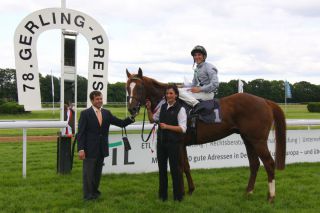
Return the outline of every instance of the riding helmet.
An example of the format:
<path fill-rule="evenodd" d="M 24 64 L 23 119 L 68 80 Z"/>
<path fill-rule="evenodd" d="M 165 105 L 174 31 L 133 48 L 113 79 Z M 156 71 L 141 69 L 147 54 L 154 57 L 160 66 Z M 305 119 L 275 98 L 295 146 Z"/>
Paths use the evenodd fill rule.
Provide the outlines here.
<path fill-rule="evenodd" d="M 204 55 L 204 59 L 206 59 L 207 55 L 207 51 L 206 50 L 203 46 L 198 45 L 194 47 L 191 52 L 191 54 L 193 57 L 195 53 L 200 53 Z"/>

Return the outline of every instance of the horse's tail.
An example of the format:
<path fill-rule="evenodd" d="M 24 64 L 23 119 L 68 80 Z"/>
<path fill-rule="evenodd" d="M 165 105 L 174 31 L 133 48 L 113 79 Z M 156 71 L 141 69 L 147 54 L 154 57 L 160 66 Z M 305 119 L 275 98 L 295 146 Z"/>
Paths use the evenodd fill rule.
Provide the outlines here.
<path fill-rule="evenodd" d="M 271 101 L 268 101 L 268 104 L 271 106 L 273 114 L 274 120 L 275 131 L 276 141 L 276 148 L 275 153 L 276 151 L 275 160 L 275 165 L 277 169 L 282 170 L 285 168 L 286 147 L 286 123 L 285 116 L 281 108 L 275 103 Z"/>

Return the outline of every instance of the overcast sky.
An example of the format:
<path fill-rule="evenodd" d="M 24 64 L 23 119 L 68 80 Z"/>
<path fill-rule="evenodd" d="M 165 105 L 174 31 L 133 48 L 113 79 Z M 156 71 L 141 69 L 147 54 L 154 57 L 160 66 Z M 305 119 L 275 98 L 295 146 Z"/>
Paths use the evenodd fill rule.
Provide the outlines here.
<path fill-rule="evenodd" d="M 125 68 L 135 73 L 140 66 L 146 75 L 164 82 L 183 82 L 184 77 L 191 79 L 193 74 L 192 66 L 193 62 L 190 52 L 195 45 L 202 45 L 206 47 L 208 54 L 208 60 L 218 68 L 220 81 L 226 82 L 233 79 L 241 79 L 248 81 L 259 78 L 270 80 L 287 80 L 291 83 L 305 81 L 320 85 L 320 0 L 314 0 L 203 0 L 100 0 L 66 0 L 67 8 L 83 12 L 97 20 L 104 28 L 109 39 L 109 82 L 126 81 Z M 0 68 L 15 68 L 13 43 L 14 31 L 23 18 L 35 11 L 46 8 L 61 6 L 61 0 L 1 0 L 0 5 L 0 25 L 1 29 L 0 38 Z M 38 56 L 40 72 L 45 75 L 52 70 L 55 76 L 60 76 L 60 30 L 51 30 L 41 34 L 38 41 Z M 87 76 L 88 52 L 87 42 L 83 36 L 79 36 L 78 43 L 78 74 Z"/>

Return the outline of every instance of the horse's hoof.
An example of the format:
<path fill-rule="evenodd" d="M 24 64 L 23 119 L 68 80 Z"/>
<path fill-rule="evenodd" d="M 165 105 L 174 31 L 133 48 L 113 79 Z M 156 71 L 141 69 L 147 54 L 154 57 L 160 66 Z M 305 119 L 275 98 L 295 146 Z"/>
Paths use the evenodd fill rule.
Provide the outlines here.
<path fill-rule="evenodd" d="M 188 194 L 191 195 L 193 194 L 191 193 L 193 193 L 195 189 L 193 188 L 194 189 L 189 189 Z"/>
<path fill-rule="evenodd" d="M 246 192 L 247 196 L 249 196 L 253 194 L 253 190 L 249 191 Z"/>
<path fill-rule="evenodd" d="M 270 196 L 268 192 L 268 196 L 267 199 L 268 203 L 273 204 L 275 199 L 275 196 Z"/>

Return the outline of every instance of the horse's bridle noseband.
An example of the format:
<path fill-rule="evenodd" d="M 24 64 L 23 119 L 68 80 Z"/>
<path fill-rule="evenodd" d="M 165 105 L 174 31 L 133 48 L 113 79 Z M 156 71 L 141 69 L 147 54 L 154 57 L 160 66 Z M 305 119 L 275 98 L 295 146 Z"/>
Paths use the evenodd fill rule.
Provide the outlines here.
<path fill-rule="evenodd" d="M 144 98 L 142 98 L 144 89 L 144 85 L 142 79 L 139 78 L 135 76 L 133 76 L 133 77 L 128 80 L 138 80 L 142 82 L 141 88 L 140 88 L 138 93 L 140 96 L 140 100 L 138 97 L 134 96 L 129 96 L 128 94 L 127 98 L 127 102 L 129 102 L 130 99 L 132 99 L 136 100 L 138 104 L 132 109 L 135 111 L 135 115 L 137 115 L 141 107 L 144 103 L 143 104 L 141 100 Z"/>

